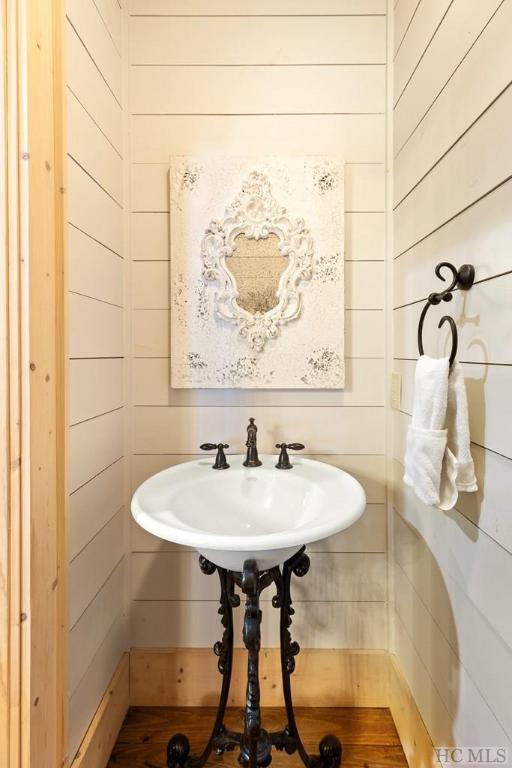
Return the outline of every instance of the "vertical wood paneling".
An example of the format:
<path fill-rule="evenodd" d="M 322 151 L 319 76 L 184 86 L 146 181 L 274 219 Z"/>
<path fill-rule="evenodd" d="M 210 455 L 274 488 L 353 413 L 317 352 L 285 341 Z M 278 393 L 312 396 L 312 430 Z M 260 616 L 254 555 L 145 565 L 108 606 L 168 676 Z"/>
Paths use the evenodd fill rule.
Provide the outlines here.
<path fill-rule="evenodd" d="M 509 340 L 512 231 L 510 226 L 511 154 L 509 123 L 512 115 L 508 29 L 512 4 L 490 0 L 471 7 L 463 1 L 420 3 L 396 56 L 394 121 L 396 156 L 395 167 L 394 355 L 394 368 L 403 375 L 402 411 L 394 414 L 393 454 L 395 458 L 393 535 L 395 599 L 395 651 L 434 743 L 467 746 L 470 741 L 508 747 L 512 744 L 512 723 L 507 693 L 512 675 L 512 626 L 507 619 L 512 565 L 510 506 L 511 446 L 508 419 L 512 362 Z M 459 292 L 447 309 L 459 326 L 459 354 L 466 378 L 473 454 L 479 487 L 478 494 L 460 494 L 455 509 L 445 513 L 422 504 L 402 482 L 406 433 L 412 402 L 418 316 L 427 295 L 440 287 L 433 268 L 444 259 L 458 266 L 467 261 L 475 265 L 477 282 L 466 296 Z M 437 330 L 434 311 L 423 336 L 428 355 L 443 354 L 446 337 Z"/>
<path fill-rule="evenodd" d="M 67 379 L 65 199 L 65 111 L 63 76 L 62 3 L 7 1 L 1 3 L 0 22 L 2 81 L 0 87 L 1 141 L 0 184 L 1 207 L 0 284 L 0 428 L 1 434 L 0 475 L 0 764 L 12 766 L 40 764 L 58 766 L 66 764 L 67 698 L 67 507 Z"/>
<path fill-rule="evenodd" d="M 18 716 L 13 717 L 13 705 L 17 698 L 15 679 L 10 670 L 20 650 L 20 636 L 15 637 L 9 653 L 9 643 L 11 632 L 11 613 L 19 608 L 13 599 L 7 584 L 18 579 L 20 571 L 19 548 L 14 546 L 8 533 L 17 528 L 21 508 L 15 495 L 11 503 L 11 485 L 15 471 L 13 467 L 13 458 L 19 438 L 19 427 L 11 436 L 9 426 L 19 403 L 10 394 L 10 356 L 16 347 L 10 333 L 4 331 L 0 337 L 1 394 L 0 399 L 0 431 L 5 435 L 0 456 L 0 582 L 2 586 L 0 590 L 0 676 L 2 680 L 2 688 L 0 694 L 0 738 L 6 752 L 10 752 L 12 719 L 18 725 Z M 5 26 L 7 19 L 7 8 L 3 4 L 0 18 L 0 52 L 5 68 L 5 76 L 0 83 L 0 141 L 3 163 L 0 172 L 0 192 L 5 203 L 0 210 L 0 227 L 6 235 L 0 247 L 0 325 L 7 330 L 10 308 L 14 301 L 9 292 L 10 258 L 8 240 L 10 230 L 8 212 L 13 203 L 9 190 L 7 174 L 4 169 L 10 158 L 7 150 L 9 131 L 6 119 L 8 107 L 7 83 L 15 77 L 14 58 L 6 47 Z M 10 152 L 17 152 L 16 146 Z"/>
<path fill-rule="evenodd" d="M 117 0 L 67 0 L 68 164 L 68 232 L 70 279 L 69 283 L 70 389 L 70 626 L 70 698 L 69 755 L 72 760 L 128 642 L 125 612 L 125 577 L 124 556 L 127 552 L 124 465 L 125 442 L 124 289 L 125 273 L 123 219 L 122 57 L 122 12 Z"/>
<path fill-rule="evenodd" d="M 261 449 L 272 450 L 275 432 L 300 433 L 310 453 L 349 469 L 364 479 L 369 501 L 383 503 L 384 401 L 384 327 L 385 175 L 384 168 L 385 50 L 385 18 L 374 18 L 375 4 L 304 0 L 234 4 L 230 0 L 190 1 L 183 16 L 183 3 L 154 0 L 145 4 L 132 1 L 130 22 L 131 164 L 131 216 L 133 387 L 133 484 L 162 466 L 192 457 L 197 450 L 198 434 L 223 434 L 236 452 L 240 450 L 247 416 L 257 416 Z M 344 392 L 275 392 L 199 391 L 194 394 L 169 389 L 169 238 L 168 165 L 171 154 L 337 154 L 345 159 L 345 274 L 347 385 Z M 197 570 L 195 556 L 188 560 L 134 528 L 132 549 L 149 548 L 133 558 L 133 598 L 141 598 L 140 563 L 144 562 L 144 584 L 160 588 L 166 580 L 160 565 L 165 561 L 176 570 L 175 586 L 188 583 L 177 604 L 167 592 L 161 604 L 134 602 L 134 644 L 172 643 L 199 646 L 210 641 L 210 623 L 190 600 Z M 386 596 L 384 571 L 376 576 L 382 588 L 370 598 L 372 578 L 366 568 L 386 550 L 385 533 L 373 508 L 363 523 L 352 531 L 349 544 L 338 538 L 324 545 L 334 559 L 336 547 L 350 547 L 350 562 L 365 563 L 345 595 L 346 617 L 352 617 L 353 632 L 334 604 L 343 590 L 341 584 L 326 593 L 333 629 L 327 634 L 319 623 L 301 637 L 307 646 L 353 643 L 353 647 L 379 647 L 385 642 L 383 617 Z M 312 584 L 321 580 L 323 554 L 318 554 L 308 578 Z M 379 599 L 373 609 L 363 606 L 364 599 Z M 310 605 L 318 617 L 327 605 Z M 217 585 L 208 585 L 211 600 L 217 596 Z M 276 638 L 270 629 L 265 642 Z"/>

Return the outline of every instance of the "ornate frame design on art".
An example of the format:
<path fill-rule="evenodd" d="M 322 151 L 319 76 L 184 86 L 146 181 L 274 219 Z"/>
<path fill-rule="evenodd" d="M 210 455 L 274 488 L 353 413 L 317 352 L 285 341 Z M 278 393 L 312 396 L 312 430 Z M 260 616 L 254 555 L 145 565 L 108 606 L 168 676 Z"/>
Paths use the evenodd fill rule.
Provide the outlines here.
<path fill-rule="evenodd" d="M 254 351 L 261 352 L 268 341 L 279 334 L 281 326 L 298 318 L 301 312 L 302 300 L 299 284 L 303 280 L 308 280 L 312 278 L 313 239 L 302 218 L 295 219 L 290 217 L 286 209 L 273 197 L 269 178 L 264 173 L 253 171 L 249 175 L 240 192 L 226 209 L 224 218 L 210 221 L 201 243 L 201 257 L 203 261 L 202 277 L 205 282 L 217 282 L 219 289 L 214 298 L 215 313 L 220 319 L 238 325 L 240 335 L 245 337 Z M 289 258 L 289 263 L 280 278 L 277 294 L 278 304 L 266 313 L 250 313 L 237 304 L 238 290 L 236 280 L 226 263 L 226 259 L 234 253 L 236 236 L 243 234 L 249 239 L 265 239 L 272 234 L 278 236 L 280 253 Z"/>

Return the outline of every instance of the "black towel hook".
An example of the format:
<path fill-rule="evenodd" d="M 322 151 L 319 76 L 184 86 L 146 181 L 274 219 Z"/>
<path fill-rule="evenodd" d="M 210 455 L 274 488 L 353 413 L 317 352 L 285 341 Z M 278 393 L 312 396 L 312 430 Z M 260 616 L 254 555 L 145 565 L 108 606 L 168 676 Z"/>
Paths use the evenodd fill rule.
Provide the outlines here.
<path fill-rule="evenodd" d="M 424 320 L 427 312 L 430 306 L 439 304 L 443 301 L 448 302 L 452 300 L 453 296 L 452 292 L 457 287 L 462 290 L 469 290 L 474 283 L 475 273 L 473 265 L 465 264 L 458 270 L 448 262 L 442 262 L 435 267 L 436 276 L 445 282 L 446 278 L 441 273 L 444 268 L 449 269 L 452 274 L 452 282 L 444 291 L 437 293 L 431 293 L 428 298 L 427 302 L 423 308 L 420 316 L 418 328 L 418 346 L 419 354 L 423 356 L 424 352 L 422 337 Z M 438 328 L 441 328 L 444 323 L 448 322 L 451 328 L 452 340 L 452 346 L 449 361 L 449 366 L 451 367 L 456 357 L 458 345 L 458 336 L 457 327 L 452 317 L 444 315 L 439 322 Z"/>

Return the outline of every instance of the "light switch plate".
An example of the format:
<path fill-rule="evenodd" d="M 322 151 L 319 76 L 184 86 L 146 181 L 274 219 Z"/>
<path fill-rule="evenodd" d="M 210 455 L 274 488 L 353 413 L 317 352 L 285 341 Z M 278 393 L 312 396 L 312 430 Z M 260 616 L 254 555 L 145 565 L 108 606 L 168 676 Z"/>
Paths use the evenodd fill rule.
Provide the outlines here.
<path fill-rule="evenodd" d="M 390 396 L 391 402 L 391 407 L 396 409 L 400 409 L 401 403 L 402 377 L 400 372 L 392 372 L 391 377 L 391 392 Z"/>

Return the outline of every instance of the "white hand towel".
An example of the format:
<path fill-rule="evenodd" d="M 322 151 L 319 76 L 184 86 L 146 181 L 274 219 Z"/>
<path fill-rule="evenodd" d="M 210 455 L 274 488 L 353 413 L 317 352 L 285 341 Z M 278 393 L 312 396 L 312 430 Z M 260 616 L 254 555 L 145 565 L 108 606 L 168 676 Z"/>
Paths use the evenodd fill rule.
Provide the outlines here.
<path fill-rule="evenodd" d="M 415 383 L 412 421 L 408 428 L 406 449 L 404 482 L 413 488 L 418 498 L 428 505 L 439 505 L 440 499 L 441 477 L 444 457 L 447 444 L 446 413 L 447 409 L 449 362 L 448 358 L 435 359 L 424 355 L 418 359 L 415 374 Z"/>
<path fill-rule="evenodd" d="M 446 510 L 452 509 L 457 500 L 459 491 L 477 491 L 477 486 L 471 454 L 466 390 L 462 369 L 458 363 L 454 363 L 450 372 L 448 358 L 434 359 L 422 355 L 418 360 L 415 376 L 415 388 L 412 419 L 407 436 L 404 482 L 413 488 L 417 496 L 425 503 Z"/>
<path fill-rule="evenodd" d="M 439 507 L 444 510 L 449 510 L 453 508 L 457 500 L 459 491 L 468 492 L 473 492 L 477 490 L 477 483 L 474 469 L 474 465 L 470 450 L 470 438 L 467 399 L 463 370 L 459 363 L 455 362 L 452 367 L 448 382 L 447 429 L 448 434 L 447 445 L 443 465 Z"/>

